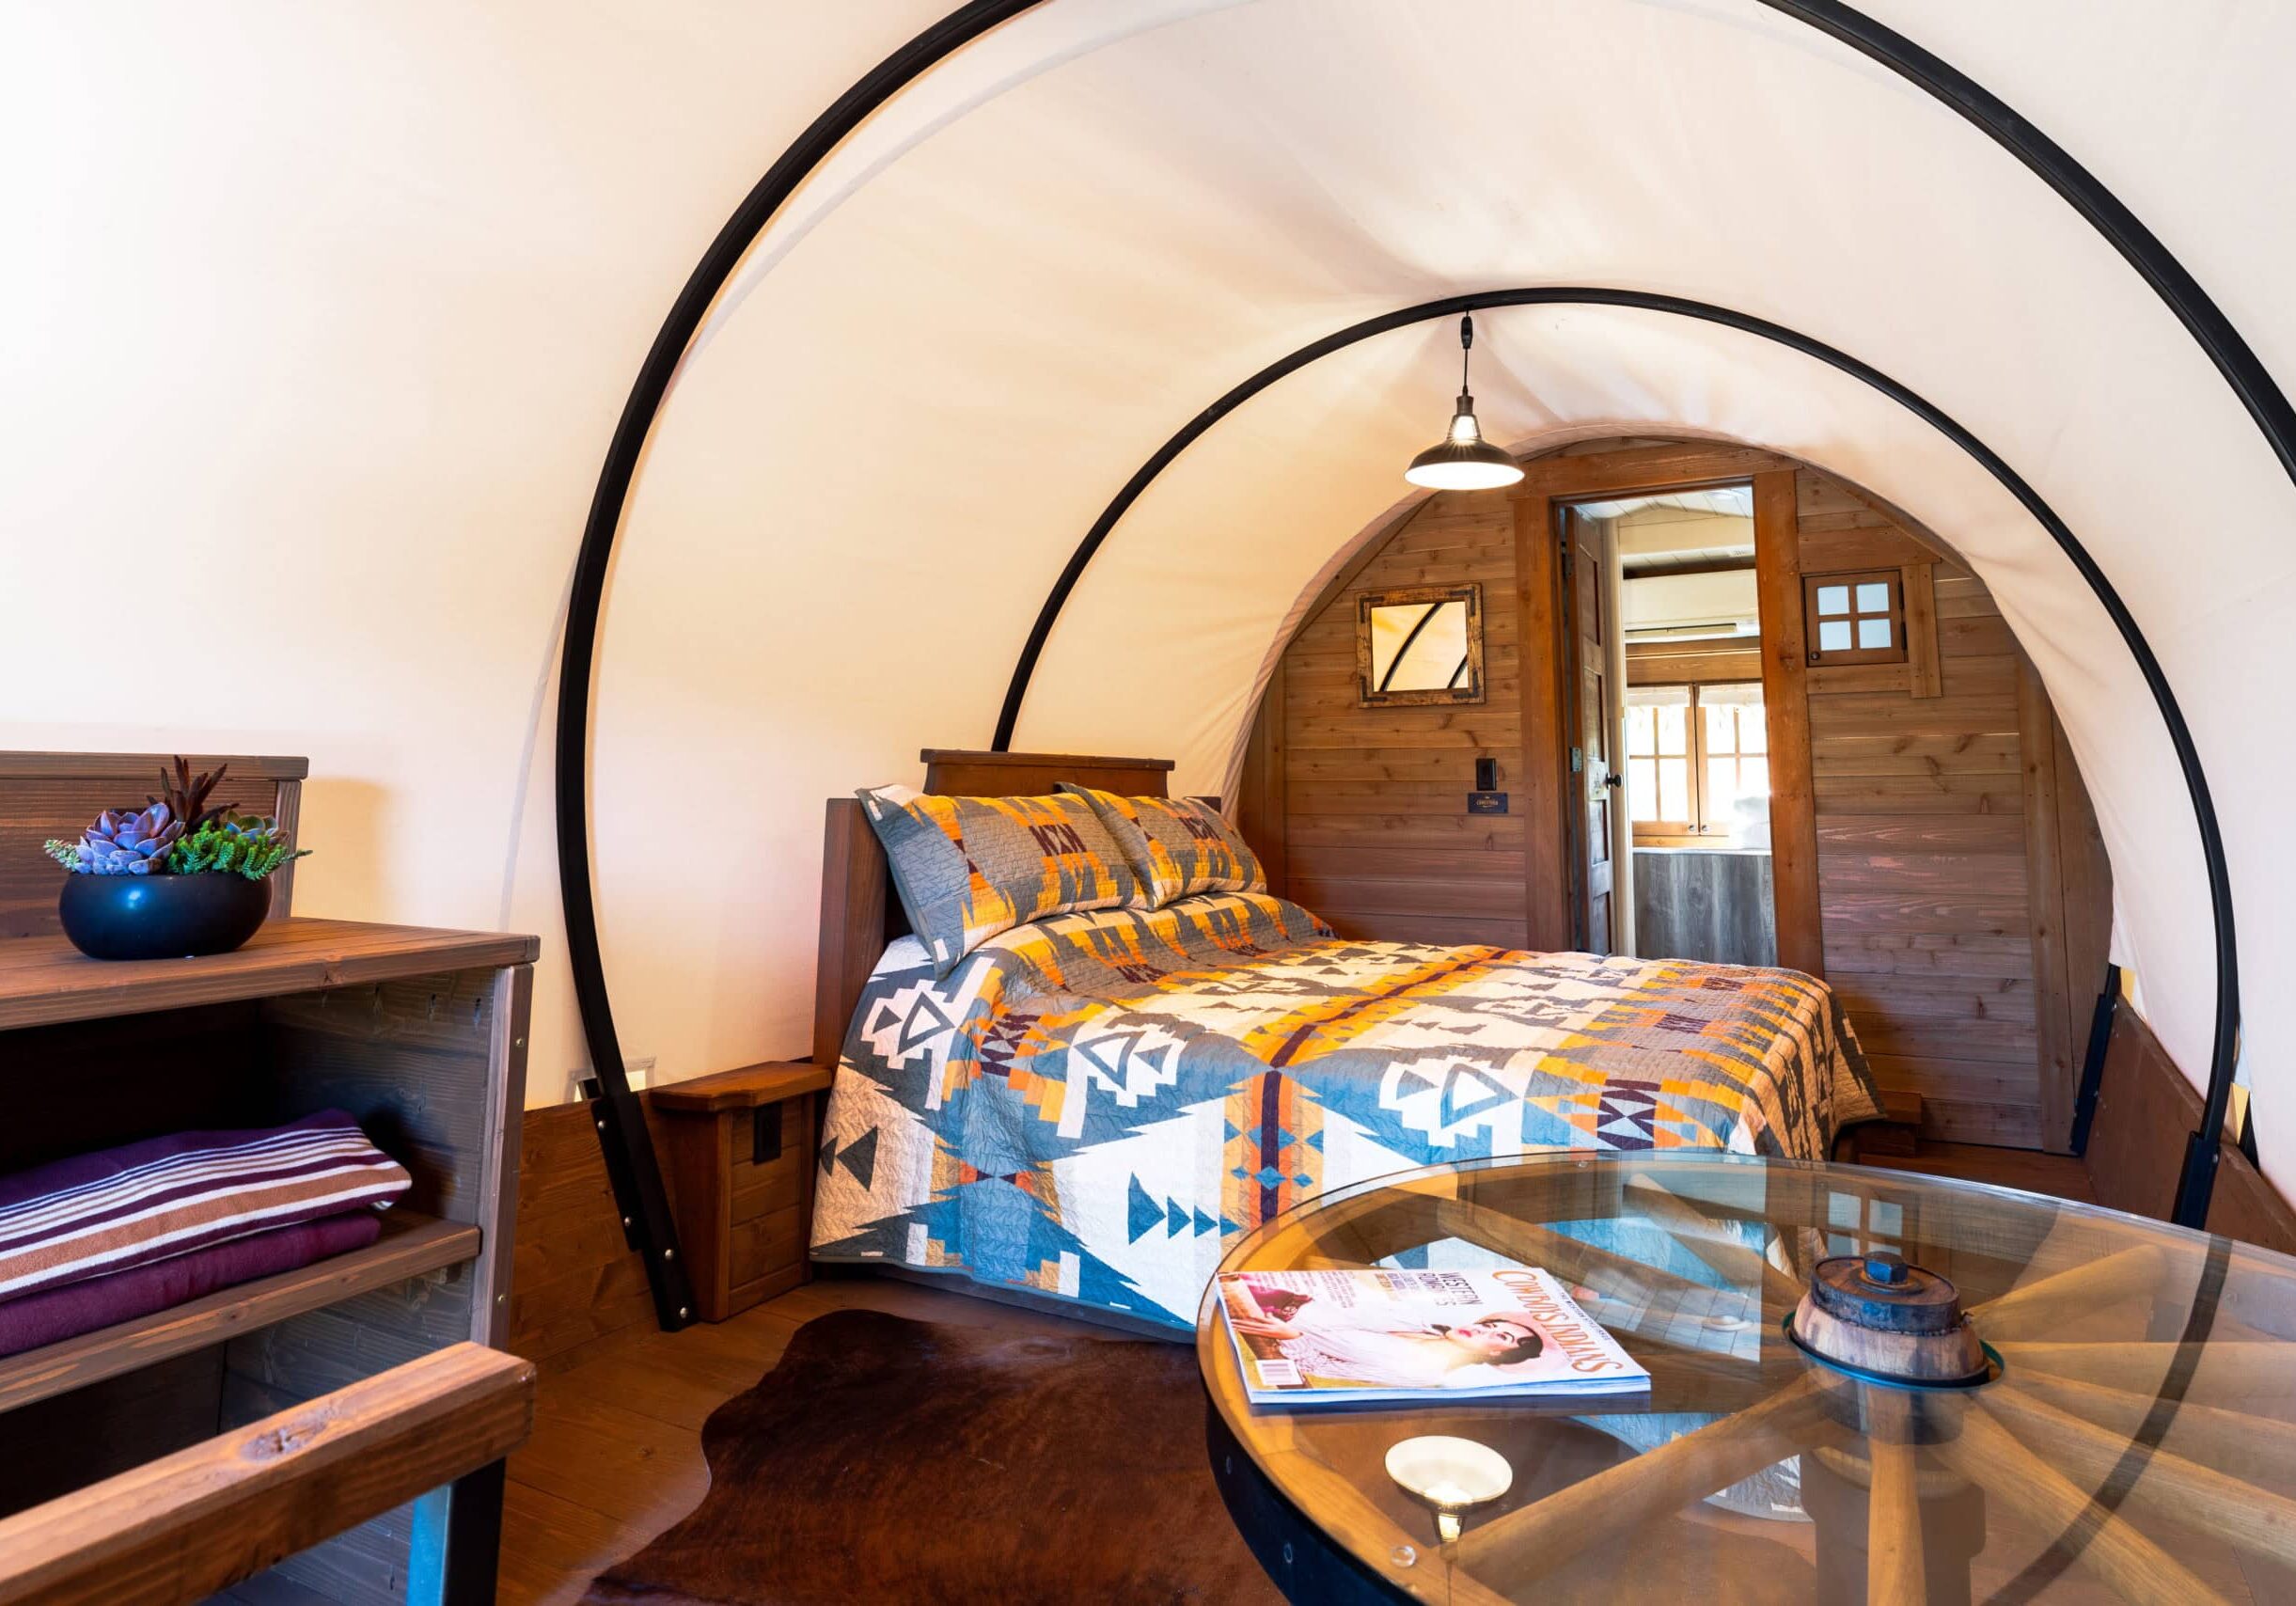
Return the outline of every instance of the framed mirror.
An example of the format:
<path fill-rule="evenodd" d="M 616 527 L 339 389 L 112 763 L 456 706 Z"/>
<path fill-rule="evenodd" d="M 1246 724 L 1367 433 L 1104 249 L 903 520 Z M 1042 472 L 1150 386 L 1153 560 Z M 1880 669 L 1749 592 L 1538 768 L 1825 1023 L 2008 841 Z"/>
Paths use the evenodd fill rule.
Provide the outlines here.
<path fill-rule="evenodd" d="M 1455 586 L 1404 589 L 1366 593 L 1359 598 L 1357 643 L 1360 706 L 1466 704 L 1485 701 L 1484 631 L 1481 585 L 1470 583 Z"/>

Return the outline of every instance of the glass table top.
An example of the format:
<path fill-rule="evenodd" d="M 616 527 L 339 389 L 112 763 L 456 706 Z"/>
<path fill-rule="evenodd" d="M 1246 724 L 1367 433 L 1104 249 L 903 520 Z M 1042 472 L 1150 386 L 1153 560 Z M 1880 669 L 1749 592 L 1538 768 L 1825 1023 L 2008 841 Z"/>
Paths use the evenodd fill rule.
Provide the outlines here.
<path fill-rule="evenodd" d="M 1322 1196 L 1240 1241 L 1223 1271 L 1536 1266 L 1554 1273 L 1653 1377 L 1646 1395 L 1297 1409 L 1250 1407 L 1214 1297 L 1199 1313 L 1198 1354 L 1219 1424 L 1313 1534 L 1397 1598 L 1453 1603 L 1579 1600 L 2141 1602 L 2296 1600 L 2296 1261 L 2242 1244 L 2037 1195 L 1910 1173 L 1723 1156 L 1570 1153 L 1486 1161 L 1399 1175 Z M 1785 1330 L 1817 1261 L 1883 1250 L 1947 1278 L 2000 1365 L 1978 1388 L 1918 1389 L 1860 1380 L 1804 1354 Z M 1387 1474 L 1388 1449 L 1423 1434 L 1469 1439 L 1504 1457 L 1513 1478 L 1505 1493 L 1446 1522 Z"/>

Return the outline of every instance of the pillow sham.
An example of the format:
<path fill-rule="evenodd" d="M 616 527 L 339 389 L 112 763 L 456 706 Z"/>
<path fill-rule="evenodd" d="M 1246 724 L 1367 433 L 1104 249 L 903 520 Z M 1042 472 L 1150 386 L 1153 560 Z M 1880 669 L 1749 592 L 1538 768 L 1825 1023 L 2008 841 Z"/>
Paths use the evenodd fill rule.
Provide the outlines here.
<path fill-rule="evenodd" d="M 1059 795 L 1025 797 L 961 797 L 922 795 L 905 787 L 864 788 L 857 794 L 888 855 L 895 885 L 911 925 L 942 976 L 987 937 L 1042 916 L 1133 905 L 1143 900 L 1139 880 L 1095 810 L 1085 799 Z"/>
<path fill-rule="evenodd" d="M 1064 782 L 1061 791 L 1087 798 L 1145 889 L 1149 907 L 1161 907 L 1179 897 L 1206 892 L 1254 892 L 1266 890 L 1266 873 L 1251 849 L 1217 811 L 1194 799 L 1120 795 Z"/>

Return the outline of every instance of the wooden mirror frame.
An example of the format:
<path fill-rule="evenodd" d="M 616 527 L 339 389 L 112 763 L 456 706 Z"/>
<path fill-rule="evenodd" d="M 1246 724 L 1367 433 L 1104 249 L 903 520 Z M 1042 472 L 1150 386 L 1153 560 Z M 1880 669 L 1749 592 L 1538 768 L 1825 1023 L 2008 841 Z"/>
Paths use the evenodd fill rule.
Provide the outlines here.
<path fill-rule="evenodd" d="M 1359 707 L 1464 705 L 1483 703 L 1488 697 L 1485 672 L 1485 625 L 1481 582 L 1468 582 L 1457 585 L 1405 588 L 1365 593 L 1358 599 L 1356 636 Z M 1372 618 L 1376 608 L 1432 604 L 1427 618 L 1432 618 L 1440 606 L 1455 602 L 1465 604 L 1467 684 L 1462 687 L 1388 690 L 1373 685 Z"/>

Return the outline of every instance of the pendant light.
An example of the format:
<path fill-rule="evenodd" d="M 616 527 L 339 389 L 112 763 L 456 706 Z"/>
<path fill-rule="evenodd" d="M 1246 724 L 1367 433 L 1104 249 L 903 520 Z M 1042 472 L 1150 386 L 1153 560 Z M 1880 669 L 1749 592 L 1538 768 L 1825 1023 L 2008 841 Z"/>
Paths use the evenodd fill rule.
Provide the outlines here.
<path fill-rule="evenodd" d="M 1404 475 L 1410 483 L 1436 490 L 1472 490 L 1498 488 L 1519 482 L 1525 474 L 1507 452 L 1482 438 L 1468 381 L 1468 364 L 1473 339 L 1471 314 L 1461 319 L 1462 385 L 1446 439 L 1416 455 Z"/>

